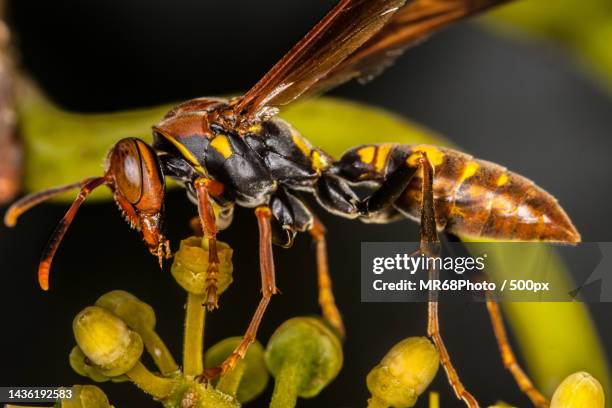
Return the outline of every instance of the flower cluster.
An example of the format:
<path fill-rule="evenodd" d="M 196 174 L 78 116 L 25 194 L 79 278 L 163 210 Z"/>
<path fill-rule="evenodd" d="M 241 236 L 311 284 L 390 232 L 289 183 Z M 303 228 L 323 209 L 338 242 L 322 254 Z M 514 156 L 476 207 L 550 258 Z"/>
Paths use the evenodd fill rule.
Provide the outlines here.
<path fill-rule="evenodd" d="M 236 408 L 257 398 L 266 388 L 271 374 L 275 380 L 270 408 L 294 408 L 299 398 L 316 397 L 340 372 L 344 359 L 341 340 L 322 318 L 314 317 L 298 317 L 287 320 L 273 334 L 265 348 L 256 340 L 232 369 L 212 381 L 202 381 L 200 376 L 207 368 L 218 367 L 241 343 L 241 337 L 230 337 L 204 350 L 203 344 L 208 253 L 207 241 L 194 236 L 182 241 L 172 266 L 172 275 L 187 294 L 182 366 L 180 366 L 155 330 L 156 316 L 152 307 L 128 292 L 117 290 L 105 294 L 77 314 L 73 322 L 73 332 L 76 343 L 69 356 L 70 365 L 77 373 L 98 383 L 130 381 L 166 408 Z M 371 396 L 367 403 L 369 408 L 392 407 L 413 407 L 437 374 L 440 363 L 439 353 L 429 339 L 422 337 L 409 337 L 394 345 L 367 376 L 366 383 Z M 601 408 L 605 406 L 603 388 L 595 378 L 584 372 L 569 375 L 559 386 L 552 397 L 550 408 Z M 74 398 L 57 401 L 56 408 L 111 408 L 111 404 L 102 390 L 95 385 L 75 385 L 73 389 Z M 226 243 L 219 243 L 218 294 L 223 293 L 232 283 L 232 250 Z M 151 371 L 142 361 L 144 352 L 149 354 L 156 367 Z M 440 408 L 439 396 L 432 392 L 429 399 L 430 408 Z M 510 407 L 503 401 L 490 408 Z"/>

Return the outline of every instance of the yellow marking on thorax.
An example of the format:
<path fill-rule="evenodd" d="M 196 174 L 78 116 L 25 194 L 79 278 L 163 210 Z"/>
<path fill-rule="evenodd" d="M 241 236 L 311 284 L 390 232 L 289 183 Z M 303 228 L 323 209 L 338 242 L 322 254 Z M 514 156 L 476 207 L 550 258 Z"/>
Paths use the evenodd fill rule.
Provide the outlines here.
<path fill-rule="evenodd" d="M 508 175 L 505 173 L 503 173 L 497 180 L 496 184 L 499 188 L 500 187 L 504 185 L 508 182 Z"/>
<path fill-rule="evenodd" d="M 368 147 L 363 147 L 357 150 L 356 154 L 357 153 L 362 163 L 369 164 L 374 160 L 374 158 L 376 151 L 376 147 L 374 146 L 366 146 Z"/>
<path fill-rule="evenodd" d="M 304 138 L 299 135 L 294 133 L 293 135 L 292 133 L 292 138 L 293 142 L 298 148 L 306 157 L 310 156 L 310 155 L 312 148 L 305 140 Z"/>
<path fill-rule="evenodd" d="M 209 144 L 222 155 L 226 159 L 230 157 L 233 153 L 231 146 L 228 139 L 226 135 L 218 134 Z"/>
<path fill-rule="evenodd" d="M 377 149 L 376 154 L 374 165 L 374 169 L 379 172 L 383 174 L 386 165 L 388 156 L 391 151 L 395 146 L 395 144 L 389 143 L 386 143 L 379 145 Z"/>
<path fill-rule="evenodd" d="M 206 174 L 206 172 L 192 152 L 190 151 L 174 137 L 169 136 L 162 132 L 159 132 L 162 136 L 172 143 L 179 151 L 194 167 L 198 172 L 202 174 Z"/>
<path fill-rule="evenodd" d="M 445 155 L 441 150 L 434 146 L 428 145 L 416 145 L 412 150 L 412 152 L 406 161 L 409 166 L 413 167 L 418 166 L 421 153 L 425 153 L 430 163 L 435 167 L 443 163 Z"/>

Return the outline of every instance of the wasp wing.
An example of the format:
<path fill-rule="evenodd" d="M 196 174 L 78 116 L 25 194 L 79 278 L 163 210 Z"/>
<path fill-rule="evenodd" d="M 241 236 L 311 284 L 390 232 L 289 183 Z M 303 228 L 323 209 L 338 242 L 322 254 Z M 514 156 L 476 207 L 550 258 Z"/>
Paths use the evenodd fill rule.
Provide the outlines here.
<path fill-rule="evenodd" d="M 405 50 L 419 43 L 435 31 L 459 20 L 473 15 L 510 0 L 415 0 L 394 14 L 385 26 L 354 52 L 323 77 L 307 91 L 309 95 L 322 93 L 336 86 L 355 78 L 365 82 L 377 75 L 392 64 Z"/>
<path fill-rule="evenodd" d="M 404 5 L 406 0 L 342 0 L 293 47 L 261 80 L 233 105 L 234 112 L 248 120 L 255 119 L 266 111 L 266 107 L 274 107 L 288 104 L 301 96 L 383 27 L 397 10 Z"/>

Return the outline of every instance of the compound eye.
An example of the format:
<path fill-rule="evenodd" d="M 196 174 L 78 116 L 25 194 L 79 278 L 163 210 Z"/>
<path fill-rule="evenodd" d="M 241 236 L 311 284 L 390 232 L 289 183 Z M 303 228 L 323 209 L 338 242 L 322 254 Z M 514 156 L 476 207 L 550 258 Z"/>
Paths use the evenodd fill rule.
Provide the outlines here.
<path fill-rule="evenodd" d="M 118 191 L 126 200 L 132 204 L 138 203 L 142 195 L 143 188 L 142 181 L 142 173 L 141 156 L 136 141 L 131 139 L 124 139 L 117 143 L 111 152 L 109 164 L 109 170 L 113 177 Z"/>

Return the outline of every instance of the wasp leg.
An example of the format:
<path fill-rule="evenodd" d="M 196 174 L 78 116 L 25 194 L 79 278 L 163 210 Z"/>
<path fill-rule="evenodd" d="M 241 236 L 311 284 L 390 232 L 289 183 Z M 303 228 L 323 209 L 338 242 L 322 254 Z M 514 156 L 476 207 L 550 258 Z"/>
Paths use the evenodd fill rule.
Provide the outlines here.
<path fill-rule="evenodd" d="M 313 216 L 313 222 L 309 232 L 315 242 L 316 248 L 317 272 L 318 278 L 319 302 L 324 318 L 335 328 L 336 328 L 343 338 L 345 334 L 345 330 L 341 315 L 336 305 L 332 289 L 332 282 L 329 274 L 328 257 L 326 242 L 326 231 L 325 227 L 317 217 Z"/>
<path fill-rule="evenodd" d="M 419 159 L 419 165 L 423 170 L 421 215 L 420 234 L 420 243 L 421 251 L 427 255 L 434 257 L 439 255 L 440 249 L 440 244 L 437 233 L 434 205 L 433 188 L 434 169 L 424 153 Z M 457 397 L 465 402 L 468 407 L 473 408 L 478 408 L 479 404 L 473 395 L 466 390 L 459 377 L 451 361 L 440 332 L 438 312 L 438 295 L 437 291 L 430 291 L 428 306 L 428 335 L 433 341 L 440 355 L 440 361 L 445 370 L 448 380 L 452 387 Z M 439 273 L 433 262 L 434 266 L 429 271 L 429 280 L 438 280 Z"/>
<path fill-rule="evenodd" d="M 522 392 L 525 393 L 535 406 L 541 408 L 545 408 L 549 406 L 547 399 L 536 389 L 530 379 L 518 363 L 508 340 L 501 313 L 497 301 L 491 291 L 486 291 L 486 301 L 487 309 L 489 313 L 492 325 L 502 358 L 504 365 L 511 373 Z"/>
<path fill-rule="evenodd" d="M 218 231 L 217 230 L 216 221 L 213 207 L 211 202 L 210 185 L 214 181 L 204 178 L 200 178 L 195 181 L 194 186 L 197 193 L 198 203 L 198 212 L 204 235 L 208 240 L 208 251 L 209 255 L 206 282 L 206 305 L 208 310 L 212 310 L 218 308 L 218 300 L 217 285 L 219 265 L 216 236 Z"/>
<path fill-rule="evenodd" d="M 260 240 L 259 243 L 259 250 L 262 293 L 262 297 L 243 338 L 241 342 L 219 367 L 205 370 L 203 374 L 199 377 L 199 381 L 204 381 L 226 373 L 232 370 L 240 359 L 244 358 L 248 348 L 256 338 L 256 335 L 264 314 L 272 296 L 277 293 L 275 281 L 275 271 L 273 257 L 271 224 L 272 212 L 270 208 L 266 206 L 260 206 L 255 211 L 258 223 Z"/>

